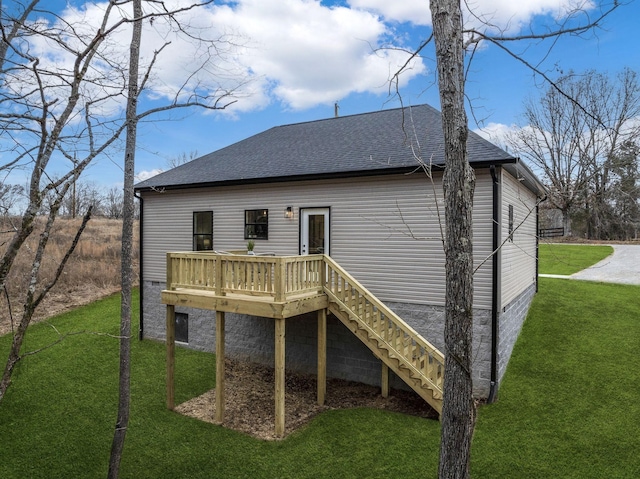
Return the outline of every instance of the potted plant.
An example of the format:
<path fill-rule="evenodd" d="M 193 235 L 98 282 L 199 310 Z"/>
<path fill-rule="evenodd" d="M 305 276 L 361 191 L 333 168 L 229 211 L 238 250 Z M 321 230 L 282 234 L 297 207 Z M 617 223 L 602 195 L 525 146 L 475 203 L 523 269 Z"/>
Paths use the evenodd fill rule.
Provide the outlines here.
<path fill-rule="evenodd" d="M 255 255 L 254 249 L 255 245 L 255 243 L 253 240 L 249 240 L 247 244 L 247 254 L 250 255 Z"/>

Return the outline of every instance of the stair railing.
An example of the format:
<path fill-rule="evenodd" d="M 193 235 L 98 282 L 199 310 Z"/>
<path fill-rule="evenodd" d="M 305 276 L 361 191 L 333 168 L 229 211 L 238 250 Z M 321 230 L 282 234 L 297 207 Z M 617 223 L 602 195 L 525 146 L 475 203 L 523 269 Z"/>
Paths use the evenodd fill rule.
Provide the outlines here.
<path fill-rule="evenodd" d="M 434 396 L 442 397 L 444 376 L 444 355 L 419 334 L 340 266 L 332 258 L 325 256 L 324 261 L 327 268 L 325 275 L 325 292 L 334 300 L 350 311 L 351 317 L 358 321 L 375 339 L 391 353 L 401 357 L 408 369 L 413 369 L 414 373 L 418 373 L 434 392 Z"/>

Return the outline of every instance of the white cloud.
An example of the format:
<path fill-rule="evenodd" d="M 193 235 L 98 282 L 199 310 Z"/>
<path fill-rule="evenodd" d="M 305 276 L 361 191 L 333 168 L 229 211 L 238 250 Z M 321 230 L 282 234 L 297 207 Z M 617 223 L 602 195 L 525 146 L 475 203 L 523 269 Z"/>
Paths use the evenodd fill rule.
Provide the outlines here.
<path fill-rule="evenodd" d="M 139 172 L 135 175 L 135 181 L 138 182 L 142 182 L 163 172 L 163 170 L 161 169 L 154 169 L 150 170 L 143 170 Z"/>
<path fill-rule="evenodd" d="M 482 128 L 474 130 L 475 133 L 498 146 L 508 151 L 510 148 L 510 143 L 509 138 L 514 136 L 514 134 L 520 127 L 513 125 L 507 125 L 499 123 L 495 123 L 491 122 Z"/>
<path fill-rule="evenodd" d="M 316 0 L 236 0 L 218 2 L 182 13 L 178 17 L 194 34 L 223 40 L 217 44 L 222 53 L 217 62 L 207 62 L 208 52 L 171 29 L 163 17 L 145 21 L 141 51 L 143 66 L 149 63 L 157 50 L 165 44 L 156 61 L 155 70 L 149 82 L 149 101 L 183 97 L 194 90 L 204 95 L 223 90 L 237 88 L 237 100 L 230 113 L 260 109 L 275 102 L 297 110 L 332 103 L 356 92 L 387 94 L 389 79 L 408 58 L 408 54 L 402 50 L 406 24 L 429 25 L 431 21 L 427 0 L 350 0 L 334 5 Z M 581 2 L 583 6 L 592 7 L 591 0 L 473 0 L 468 4 L 476 16 L 510 32 L 519 30 L 537 15 L 561 16 Z M 61 15 L 92 38 L 106 8 L 106 2 L 87 2 L 80 8 L 68 7 Z M 105 45 L 105 54 L 112 62 L 127 65 L 130 25 L 125 25 Z M 70 65 L 72 58 L 63 52 L 55 52 L 52 45 L 42 43 L 34 46 L 34 52 L 48 53 L 48 62 Z M 428 72 L 422 59 L 416 59 L 400 80 L 401 86 Z M 103 111 L 111 115 L 120 113 L 125 98 L 121 95 L 103 103 Z M 189 5 L 192 0 L 165 0 L 168 8 Z M 94 71 L 98 78 L 109 70 L 107 63 L 103 62 Z M 467 13 L 467 24 L 480 24 Z M 124 7 L 118 14 L 130 15 Z M 145 8 L 153 8 L 154 3 L 148 3 Z M 384 45 L 398 48 L 381 49 Z M 113 85 L 120 81 L 116 74 Z"/>
<path fill-rule="evenodd" d="M 175 17 L 193 34 L 210 39 L 218 39 L 215 62 L 209 60 L 209 51 L 175 31 L 175 24 L 170 24 L 160 15 L 144 22 L 141 49 L 141 67 L 148 65 L 158 50 L 163 49 L 155 59 L 154 72 L 147 82 L 147 97 L 149 101 L 170 100 L 177 96 L 183 99 L 194 90 L 203 95 L 236 88 L 237 102 L 231 109 L 236 112 L 264 108 L 270 103 L 279 102 L 293 109 L 303 109 L 334 102 L 354 92 L 387 93 L 389 79 L 408 58 L 408 54 L 398 49 L 379 49 L 384 46 L 404 47 L 395 38 L 395 32 L 388 27 L 377 14 L 362 9 L 325 5 L 315 0 L 239 0 L 212 4 L 181 13 Z M 128 64 L 128 46 L 131 36 L 131 25 L 125 24 L 112 34 L 102 46 L 102 54 L 109 60 L 96 63 L 92 74 L 103 82 L 112 81 L 110 93 L 117 92 L 122 78 L 108 69 L 116 63 L 122 71 L 126 71 Z M 103 2 L 88 2 L 78 7 L 68 7 L 60 14 L 64 21 L 58 21 L 56 27 L 61 28 L 71 25 L 86 36 L 86 42 L 93 38 L 103 19 L 107 4 Z M 73 56 L 44 41 L 34 45 L 33 51 L 45 58 L 49 64 L 63 66 L 68 72 L 74 60 Z M 121 112 L 125 95 L 118 95 L 102 103 L 102 113 L 113 115 Z M 402 85 L 427 70 L 418 58 L 400 80 Z M 130 5 L 112 11 L 111 24 L 130 15 Z M 168 9 L 191 4 L 189 0 L 165 0 Z M 92 93 L 99 94 L 105 91 L 104 85 Z M 154 8 L 152 2 L 144 8 Z"/>
<path fill-rule="evenodd" d="M 409 22 L 418 25 L 431 25 L 431 16 L 428 0 L 419 1 L 413 0 L 349 0 L 348 4 L 354 8 L 375 12 L 388 21 L 403 22 Z"/>
<path fill-rule="evenodd" d="M 550 16 L 556 19 L 562 19 L 573 12 L 592 9 L 595 4 L 590 0 L 471 0 L 466 3 L 468 10 L 464 18 L 466 26 L 495 32 L 499 31 L 508 34 L 515 34 L 528 27 L 535 16 Z"/>
<path fill-rule="evenodd" d="M 375 50 L 383 44 L 392 33 L 384 23 L 374 14 L 366 11 L 339 6 L 327 7 L 316 1 L 302 0 L 239 0 L 233 7 L 226 5 L 215 10 L 216 23 L 227 25 L 252 40 L 240 59 L 255 76 L 264 79 L 263 86 L 269 87 L 269 93 L 276 101 L 280 101 L 294 109 L 304 109 L 320 104 L 328 104 L 340 99 L 353 92 L 383 93 L 387 91 L 389 78 L 409 56 L 397 50 Z M 419 60 L 414 62 L 413 69 L 402 78 L 403 83 L 425 71 L 424 64 Z"/>
<path fill-rule="evenodd" d="M 519 31 L 530 23 L 534 16 L 547 15 L 557 18 L 565 17 L 569 13 L 578 10 L 588 10 L 594 8 L 594 2 L 590 0 L 471 0 L 463 3 L 464 12 L 463 16 L 466 27 L 486 28 L 488 23 L 490 30 L 514 33 Z M 428 0 L 421 1 L 411 0 L 348 0 L 349 5 L 357 9 L 374 12 L 390 22 L 407 22 L 416 25 L 431 25 L 431 17 Z"/>

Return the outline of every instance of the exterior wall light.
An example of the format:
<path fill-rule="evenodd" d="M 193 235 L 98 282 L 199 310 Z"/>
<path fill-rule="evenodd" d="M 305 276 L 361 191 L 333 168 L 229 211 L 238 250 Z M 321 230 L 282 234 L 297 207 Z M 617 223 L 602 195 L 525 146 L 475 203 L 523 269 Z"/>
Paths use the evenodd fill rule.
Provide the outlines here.
<path fill-rule="evenodd" d="M 284 213 L 284 217 L 287 219 L 293 219 L 293 208 L 292 206 L 288 206 L 287 208 L 286 206 Z"/>

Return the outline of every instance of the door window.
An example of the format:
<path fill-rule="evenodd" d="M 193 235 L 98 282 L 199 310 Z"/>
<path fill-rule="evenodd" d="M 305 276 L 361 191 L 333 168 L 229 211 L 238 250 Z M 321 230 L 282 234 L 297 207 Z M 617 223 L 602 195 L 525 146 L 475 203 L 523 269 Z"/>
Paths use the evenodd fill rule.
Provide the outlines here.
<path fill-rule="evenodd" d="M 315 254 L 330 254 L 329 239 L 329 208 L 310 208 L 301 210 L 301 239 L 300 250 L 302 255 Z"/>

